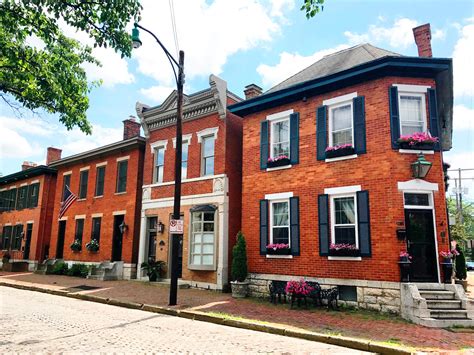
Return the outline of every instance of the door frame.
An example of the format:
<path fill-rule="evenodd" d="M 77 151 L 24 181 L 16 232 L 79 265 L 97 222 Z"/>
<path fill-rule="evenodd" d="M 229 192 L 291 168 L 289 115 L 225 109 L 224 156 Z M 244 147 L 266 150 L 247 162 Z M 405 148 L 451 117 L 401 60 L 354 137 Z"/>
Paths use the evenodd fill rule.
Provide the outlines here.
<path fill-rule="evenodd" d="M 438 283 L 442 282 L 441 281 L 440 269 L 439 258 L 439 254 L 436 223 L 436 218 L 434 204 L 434 196 L 432 191 L 420 190 L 402 190 L 403 196 L 404 216 L 405 214 L 405 210 L 409 209 L 414 210 L 431 210 L 433 219 L 433 226 L 434 236 L 433 234 L 435 249 L 435 255 L 437 271 L 437 275 Z M 428 195 L 429 206 L 411 205 L 405 205 L 405 193 L 410 193 L 423 194 Z M 408 242 L 408 235 L 405 240 L 406 250 L 408 250 L 407 240 Z M 406 218 L 404 221 L 406 229 Z"/>
<path fill-rule="evenodd" d="M 114 214 L 113 217 L 113 227 L 112 236 L 111 257 L 111 261 L 123 261 L 123 240 L 124 238 L 123 233 L 120 232 L 119 227 L 116 221 L 118 217 L 122 217 L 124 223 L 125 219 L 125 213 L 121 213 L 119 214 Z M 116 239 L 116 234 L 117 232 L 120 236 L 121 240 L 120 251 L 120 260 L 113 260 L 114 258 L 114 250 Z"/>

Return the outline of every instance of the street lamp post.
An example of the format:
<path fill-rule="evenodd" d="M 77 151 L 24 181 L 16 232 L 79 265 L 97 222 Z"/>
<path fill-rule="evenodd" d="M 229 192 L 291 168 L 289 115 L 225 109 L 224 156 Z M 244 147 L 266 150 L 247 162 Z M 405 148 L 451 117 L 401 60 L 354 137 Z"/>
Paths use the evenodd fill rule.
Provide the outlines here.
<path fill-rule="evenodd" d="M 139 38 L 139 28 L 152 35 L 165 53 L 172 67 L 177 86 L 177 109 L 176 132 L 175 177 L 174 202 L 173 215 L 173 219 L 179 220 L 181 216 L 180 211 L 181 189 L 181 176 L 182 154 L 182 122 L 183 100 L 184 70 L 184 51 L 179 51 L 179 61 L 178 63 L 156 36 L 152 32 L 135 22 L 135 27 L 132 31 L 132 42 L 133 48 L 139 48 L 142 44 Z M 169 301 L 169 305 L 173 306 L 177 304 L 178 274 L 178 257 L 179 245 L 182 235 L 178 234 L 172 234 L 171 253 L 171 277 Z M 176 74 L 175 65 L 178 69 L 178 74 Z"/>

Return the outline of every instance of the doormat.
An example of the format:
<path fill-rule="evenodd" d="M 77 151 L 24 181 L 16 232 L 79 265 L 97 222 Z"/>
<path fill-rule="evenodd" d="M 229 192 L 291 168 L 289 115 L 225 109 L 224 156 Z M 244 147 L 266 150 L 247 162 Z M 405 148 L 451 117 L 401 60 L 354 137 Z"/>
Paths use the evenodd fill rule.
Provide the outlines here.
<path fill-rule="evenodd" d="M 65 291 L 70 292 L 68 293 L 73 293 L 77 292 L 93 290 L 100 289 L 101 287 L 85 285 L 77 285 L 79 286 L 75 286 L 63 289 Z"/>

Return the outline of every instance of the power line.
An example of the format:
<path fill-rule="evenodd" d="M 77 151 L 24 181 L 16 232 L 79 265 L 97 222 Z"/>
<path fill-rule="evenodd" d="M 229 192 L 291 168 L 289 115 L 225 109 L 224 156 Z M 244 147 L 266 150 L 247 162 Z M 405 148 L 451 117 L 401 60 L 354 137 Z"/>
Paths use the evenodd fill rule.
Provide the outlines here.
<path fill-rule="evenodd" d="M 170 14 L 171 14 L 172 28 L 174 38 L 176 53 L 178 57 L 179 54 L 179 45 L 176 27 L 176 22 L 174 8 L 173 0 L 169 0 Z"/>

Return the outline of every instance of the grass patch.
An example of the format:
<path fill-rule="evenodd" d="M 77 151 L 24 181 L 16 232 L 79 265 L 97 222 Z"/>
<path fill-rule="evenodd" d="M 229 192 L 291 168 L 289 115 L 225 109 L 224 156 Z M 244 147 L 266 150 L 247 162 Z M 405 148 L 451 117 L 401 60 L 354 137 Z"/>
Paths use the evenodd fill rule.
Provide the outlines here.
<path fill-rule="evenodd" d="M 239 316 L 237 316 L 223 312 L 205 312 L 206 315 L 208 315 L 225 319 L 239 321 L 251 322 L 253 323 L 265 325 L 270 325 L 271 323 L 270 322 L 253 319 L 246 318 Z"/>

